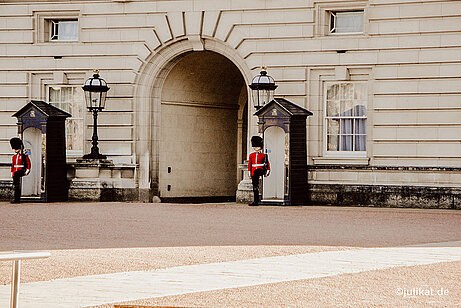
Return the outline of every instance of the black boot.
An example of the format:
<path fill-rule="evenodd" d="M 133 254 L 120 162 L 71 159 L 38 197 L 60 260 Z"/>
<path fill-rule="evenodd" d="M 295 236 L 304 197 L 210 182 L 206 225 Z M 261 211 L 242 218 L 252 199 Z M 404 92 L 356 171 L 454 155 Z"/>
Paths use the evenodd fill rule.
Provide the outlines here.
<path fill-rule="evenodd" d="M 254 202 L 250 203 L 249 206 L 258 206 L 259 204 L 259 190 L 253 190 L 254 194 Z"/>

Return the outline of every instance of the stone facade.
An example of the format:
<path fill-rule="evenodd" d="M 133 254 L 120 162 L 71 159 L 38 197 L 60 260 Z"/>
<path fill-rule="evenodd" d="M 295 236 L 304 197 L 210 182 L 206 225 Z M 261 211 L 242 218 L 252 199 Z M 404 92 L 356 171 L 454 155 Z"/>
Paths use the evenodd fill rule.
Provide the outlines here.
<path fill-rule="evenodd" d="M 355 204 L 359 201 L 343 202 L 336 196 L 349 187 L 376 195 L 389 187 L 404 200 L 398 204 L 385 198 L 379 201 L 392 206 L 417 206 L 417 202 L 407 202 L 402 191 L 441 191 L 452 200 L 450 208 L 460 208 L 456 203 L 461 174 L 456 168 L 461 168 L 461 94 L 461 2 L 437 0 L 415 1 L 379 0 L 357 1 L 297 0 L 275 1 L 198 0 L 26 1 L 4 0 L 0 6 L 0 190 L 7 198 L 9 173 L 8 164 L 11 153 L 8 140 L 17 133 L 15 119 L 10 116 L 32 99 L 48 100 L 48 88 L 55 86 L 80 86 L 96 67 L 110 86 L 105 110 L 99 115 L 100 150 L 114 163 L 100 180 L 107 184 L 98 186 L 95 199 L 101 199 L 101 188 L 122 191 L 123 198 L 150 201 L 155 197 L 213 197 L 234 195 L 243 174 L 238 168 L 249 152 L 248 137 L 258 133 L 257 122 L 247 86 L 264 64 L 278 85 L 276 96 L 283 97 L 313 112 L 307 123 L 307 138 L 310 192 L 312 203 Z M 326 85 L 335 82 L 366 83 L 366 153 L 330 153 L 326 145 Z M 363 10 L 363 32 L 332 35 L 328 26 L 331 12 L 352 11 Z M 50 24 L 57 20 L 78 20 L 78 39 L 71 41 L 49 40 Z M 88 112 L 84 119 L 84 153 L 90 152 L 91 117 Z M 71 171 L 70 188 L 77 192 L 85 177 Z M 68 162 L 72 165 L 81 154 L 68 153 Z M 79 199 L 79 194 L 72 193 L 72 198 Z M 430 207 L 439 207 L 434 201 Z"/>

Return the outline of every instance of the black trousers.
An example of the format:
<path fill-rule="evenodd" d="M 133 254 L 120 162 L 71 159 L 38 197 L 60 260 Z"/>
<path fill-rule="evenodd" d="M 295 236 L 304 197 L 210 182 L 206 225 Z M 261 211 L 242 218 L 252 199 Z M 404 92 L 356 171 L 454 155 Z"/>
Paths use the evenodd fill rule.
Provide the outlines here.
<path fill-rule="evenodd" d="M 260 177 L 264 176 L 265 173 L 263 169 L 256 169 L 251 179 L 252 179 L 253 190 L 254 194 L 254 203 L 257 204 L 259 203 L 259 185 Z"/>
<path fill-rule="evenodd" d="M 19 202 L 20 201 L 21 193 L 21 179 L 24 174 L 24 172 L 18 171 L 14 173 L 13 178 L 14 196 L 14 200 L 15 202 Z"/>

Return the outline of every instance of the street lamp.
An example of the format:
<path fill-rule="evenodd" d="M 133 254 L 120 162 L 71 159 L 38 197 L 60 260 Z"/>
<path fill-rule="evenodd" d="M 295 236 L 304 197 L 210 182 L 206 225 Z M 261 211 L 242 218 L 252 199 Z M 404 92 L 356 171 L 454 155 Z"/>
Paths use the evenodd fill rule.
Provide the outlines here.
<path fill-rule="evenodd" d="M 262 67 L 260 75 L 254 77 L 251 84 L 249 86 L 252 90 L 254 104 L 256 110 L 258 110 L 273 99 L 274 95 L 274 92 L 277 87 L 274 80 L 271 76 L 267 75 L 267 71 L 266 67 Z"/>
<path fill-rule="evenodd" d="M 94 70 L 94 75 L 86 81 L 83 87 L 82 87 L 85 93 L 85 98 L 88 110 L 93 113 L 93 117 L 94 121 L 93 129 L 92 144 L 91 153 L 83 156 L 84 159 L 106 159 L 106 156 L 99 153 L 98 143 L 97 126 L 97 122 L 98 112 L 103 110 L 105 106 L 106 95 L 109 89 L 105 80 L 99 77 L 99 70 Z"/>

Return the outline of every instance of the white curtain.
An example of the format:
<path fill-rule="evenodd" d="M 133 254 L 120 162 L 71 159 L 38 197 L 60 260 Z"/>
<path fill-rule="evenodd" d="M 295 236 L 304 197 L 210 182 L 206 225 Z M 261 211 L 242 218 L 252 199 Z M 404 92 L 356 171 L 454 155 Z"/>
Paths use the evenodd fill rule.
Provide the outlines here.
<path fill-rule="evenodd" d="M 78 25 L 77 21 L 59 21 L 58 28 L 58 39 L 61 40 L 78 40 Z"/>
<path fill-rule="evenodd" d="M 366 119 L 356 119 L 355 122 L 356 123 L 355 130 L 355 151 L 366 151 Z"/>
<path fill-rule="evenodd" d="M 366 118 L 361 118 L 349 119 L 340 119 L 340 134 L 338 137 L 339 151 L 366 151 Z M 354 108 L 345 112 L 346 116 L 366 116 L 366 107 L 362 105 L 355 105 Z"/>
<path fill-rule="evenodd" d="M 341 131 L 340 140 L 340 151 L 353 151 L 353 128 L 354 120 L 352 119 L 341 119 L 341 128 L 340 133 Z"/>
<path fill-rule="evenodd" d="M 336 16 L 335 33 L 346 33 L 363 32 L 363 11 L 359 11 L 355 12 L 336 12 Z"/>

